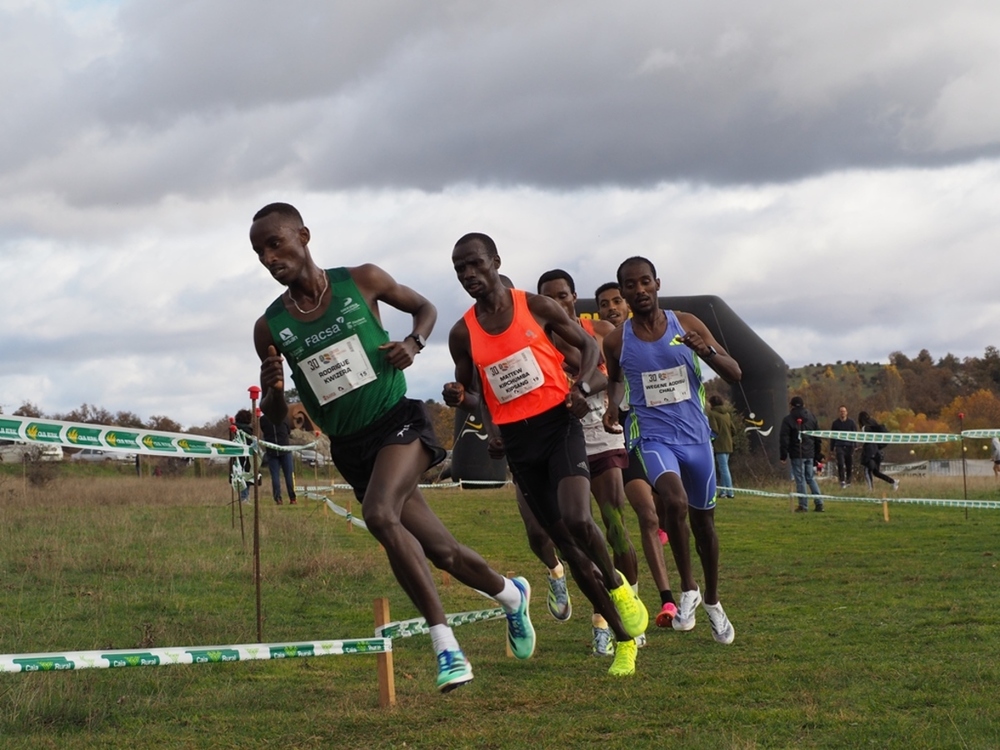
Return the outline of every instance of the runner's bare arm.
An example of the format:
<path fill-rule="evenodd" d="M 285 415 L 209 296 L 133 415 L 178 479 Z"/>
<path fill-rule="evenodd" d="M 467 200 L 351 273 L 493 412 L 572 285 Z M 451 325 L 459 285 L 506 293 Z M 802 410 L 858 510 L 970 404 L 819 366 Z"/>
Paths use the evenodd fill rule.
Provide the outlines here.
<path fill-rule="evenodd" d="M 624 394 L 623 375 L 620 364 L 620 360 L 622 341 L 622 328 L 617 328 L 606 335 L 601 343 L 606 366 L 608 370 L 608 407 L 602 419 L 606 431 L 614 433 L 621 433 L 623 428 L 620 424 L 620 404 Z"/>
<path fill-rule="evenodd" d="M 413 319 L 411 330 L 399 341 L 392 341 L 381 346 L 389 363 L 401 370 L 410 366 L 421 349 L 415 337 L 419 335 L 425 340 L 430 336 L 437 318 L 436 308 L 430 301 L 412 289 L 395 281 L 395 279 L 382 269 L 374 264 L 366 264 L 348 269 L 352 277 L 376 318 L 381 323 L 378 303 L 382 302 L 398 310 L 411 315 Z"/>
<path fill-rule="evenodd" d="M 260 407 L 263 412 L 273 423 L 277 424 L 284 420 L 289 411 L 284 396 L 284 360 L 278 352 L 265 317 L 261 316 L 256 322 L 254 328 L 254 342 L 257 353 L 261 361 L 260 380 L 262 391 Z"/>
<path fill-rule="evenodd" d="M 678 320 L 686 334 L 680 340 L 692 350 L 718 374 L 728 383 L 734 383 L 740 381 L 742 376 L 741 369 L 737 363 L 714 338 L 703 322 L 693 314 L 681 312 L 676 312 Z M 716 352 L 713 356 L 711 352 L 713 348 Z"/>

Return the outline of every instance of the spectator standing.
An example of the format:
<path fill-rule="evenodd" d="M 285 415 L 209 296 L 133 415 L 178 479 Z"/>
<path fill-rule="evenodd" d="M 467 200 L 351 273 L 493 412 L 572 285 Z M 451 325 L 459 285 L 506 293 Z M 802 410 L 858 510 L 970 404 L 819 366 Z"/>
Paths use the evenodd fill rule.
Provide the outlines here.
<path fill-rule="evenodd" d="M 781 425 L 779 438 L 781 463 L 790 460 L 792 474 L 795 484 L 798 501 L 796 512 L 808 512 L 808 502 L 807 485 L 814 496 L 815 512 L 824 512 L 824 506 L 819 487 L 815 479 L 815 463 L 821 458 L 821 442 L 819 438 L 802 435 L 804 431 L 818 430 L 817 419 L 805 408 L 803 399 L 799 396 L 791 398 L 789 414 L 784 417 Z"/>
<path fill-rule="evenodd" d="M 722 497 L 734 498 L 733 482 L 729 466 L 729 458 L 733 451 L 735 430 L 731 415 L 731 410 L 719 395 L 714 395 L 709 398 L 710 409 L 707 413 L 710 428 L 714 434 L 712 446 L 715 456 L 718 484 Z"/>
<path fill-rule="evenodd" d="M 289 498 L 289 504 L 297 504 L 294 479 L 293 457 L 291 451 L 284 451 L 267 448 L 264 455 L 264 460 L 270 475 L 274 502 L 280 506 L 283 502 L 281 488 L 281 480 L 283 475 Z M 260 425 L 263 441 L 274 445 L 285 446 L 289 445 L 290 428 L 287 419 L 276 423 L 272 421 L 263 413 L 260 418 Z"/>

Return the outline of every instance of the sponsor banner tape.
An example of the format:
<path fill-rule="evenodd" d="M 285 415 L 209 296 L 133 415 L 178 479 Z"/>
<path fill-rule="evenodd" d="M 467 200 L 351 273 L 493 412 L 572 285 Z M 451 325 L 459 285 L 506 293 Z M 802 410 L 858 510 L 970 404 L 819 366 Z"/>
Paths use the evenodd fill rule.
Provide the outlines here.
<path fill-rule="evenodd" d="M 966 430 L 961 433 L 963 437 L 971 439 L 980 439 L 1000 437 L 1000 429 L 980 429 L 976 430 Z"/>
<path fill-rule="evenodd" d="M 29 672 L 75 670 L 91 668 L 112 668 L 142 666 L 161 666 L 173 664 L 197 664 L 294 658 L 300 657 L 391 652 L 392 643 L 390 638 L 377 637 L 356 639 L 195 647 L 84 651 L 72 651 L 49 653 L 0 655 L 0 672 Z"/>
<path fill-rule="evenodd" d="M 810 498 L 835 502 L 859 502 L 880 504 L 884 501 L 894 504 L 905 505 L 925 505 L 930 506 L 1000 510 L 1000 501 L 979 500 L 899 497 L 895 495 L 883 497 L 867 497 L 802 493 L 793 492 L 787 493 L 780 493 L 758 490 L 736 488 L 735 492 L 740 495 L 774 498 Z"/>
<path fill-rule="evenodd" d="M 401 638 L 430 633 L 425 618 L 416 618 L 409 620 L 392 622 L 374 629 L 376 637 L 395 638 Z M 503 618 L 505 614 L 501 607 L 491 608 L 492 609 L 465 612 L 453 614 L 446 614 L 446 624 L 450 627 Z"/>
<path fill-rule="evenodd" d="M 238 456 L 250 455 L 251 447 L 242 443 L 203 436 L 124 427 L 67 422 L 50 419 L 0 415 L 0 439 L 8 439 L 78 448 L 92 448 L 111 451 L 152 455 L 180 457 Z"/>
<path fill-rule="evenodd" d="M 276 452 L 296 452 L 312 448 L 317 445 L 318 441 L 314 441 L 307 444 L 299 445 L 280 445 L 261 440 L 258 441 L 258 443 L 261 448 L 270 450 Z"/>
<path fill-rule="evenodd" d="M 848 431 L 805 430 L 801 433 L 820 438 L 826 438 L 848 442 L 888 444 L 930 444 L 946 442 L 955 442 L 965 439 L 984 439 L 996 437 L 1000 437 L 1000 429 L 979 429 L 975 430 L 965 430 L 958 434 L 950 433 L 892 433 Z"/>
<path fill-rule="evenodd" d="M 317 499 L 325 501 L 326 505 L 335 513 L 345 518 L 354 525 L 367 530 L 367 524 L 361 519 L 356 517 L 350 512 L 344 508 L 335 504 L 328 498 L 310 493 L 306 495 L 310 499 Z"/>
<path fill-rule="evenodd" d="M 873 432 L 806 430 L 801 433 L 820 438 L 826 438 L 848 442 L 887 444 L 931 444 L 947 442 L 954 442 L 962 440 L 963 435 L 950 433 L 891 433 Z"/>

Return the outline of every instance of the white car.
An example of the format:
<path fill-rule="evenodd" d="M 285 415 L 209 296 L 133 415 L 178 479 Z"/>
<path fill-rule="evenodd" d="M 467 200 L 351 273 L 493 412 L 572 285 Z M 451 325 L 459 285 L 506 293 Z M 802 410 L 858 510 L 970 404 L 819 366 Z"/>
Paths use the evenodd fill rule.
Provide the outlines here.
<path fill-rule="evenodd" d="M 58 444 L 36 443 L 23 441 L 5 440 L 0 440 L 0 462 L 9 463 L 18 463 L 35 460 L 48 461 L 62 461 L 64 456 L 62 447 Z"/>
<path fill-rule="evenodd" d="M 298 456 L 303 463 L 311 467 L 324 467 L 332 460 L 322 453 L 312 449 L 304 449 L 298 452 Z"/>
<path fill-rule="evenodd" d="M 70 458 L 71 461 L 80 462 L 103 462 L 108 461 L 135 462 L 135 453 L 126 453 L 99 449 L 85 448 L 74 454 Z"/>

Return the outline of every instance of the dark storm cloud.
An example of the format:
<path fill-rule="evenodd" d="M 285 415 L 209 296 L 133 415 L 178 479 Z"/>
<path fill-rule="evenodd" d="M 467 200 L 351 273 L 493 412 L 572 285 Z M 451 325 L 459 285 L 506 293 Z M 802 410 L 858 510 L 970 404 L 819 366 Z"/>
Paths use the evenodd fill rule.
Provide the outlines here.
<path fill-rule="evenodd" d="M 17 92 L 20 114 L 5 125 L 7 146 L 0 157 L 10 183 L 30 189 L 43 184 L 79 205 L 152 202 L 167 194 L 202 195 L 237 180 L 245 184 L 280 180 L 312 189 L 382 187 L 439 190 L 451 184 L 529 184 L 559 189 L 612 184 L 644 186 L 666 181 L 703 181 L 717 184 L 786 181 L 838 169 L 941 165 L 999 153 L 1000 113 L 990 102 L 1000 67 L 992 35 L 1000 10 L 981 4 L 889 3 L 815 8 L 789 2 L 760 7 L 743 3 L 581 2 L 477 4 L 382 1 L 365 3 L 155 2 L 123 3 L 111 30 L 76 29 L 64 21 L 23 10 L 5 19 L 44 39 L 39 47 L 21 41 L 21 66 L 41 75 L 33 87 L 17 86 L 16 76 L 0 77 Z"/>

